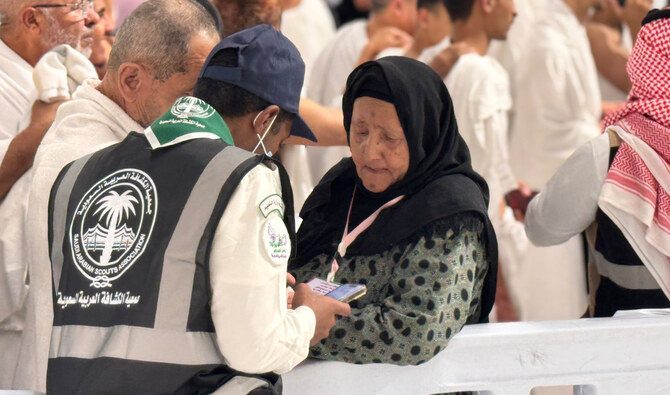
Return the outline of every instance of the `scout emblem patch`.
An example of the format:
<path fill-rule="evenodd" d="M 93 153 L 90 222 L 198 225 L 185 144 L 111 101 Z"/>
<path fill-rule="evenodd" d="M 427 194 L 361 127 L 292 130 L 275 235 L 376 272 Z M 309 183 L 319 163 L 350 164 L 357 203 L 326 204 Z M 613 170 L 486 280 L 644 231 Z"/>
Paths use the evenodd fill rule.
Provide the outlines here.
<path fill-rule="evenodd" d="M 178 99 L 171 108 L 149 126 L 144 132 L 152 148 L 156 149 L 173 145 L 195 138 L 220 139 L 230 145 L 234 145 L 232 137 L 226 124 L 219 114 L 209 104 L 202 100 L 191 96 L 186 96 Z"/>
<path fill-rule="evenodd" d="M 111 282 L 121 277 L 137 260 L 143 253 L 150 238 L 155 223 L 157 206 L 157 192 L 153 180 L 143 171 L 135 169 L 124 169 L 115 172 L 100 180 L 84 194 L 77 207 L 70 228 L 69 235 L 72 255 L 75 265 L 84 276 L 91 280 L 91 286 L 97 288 L 112 287 Z"/>
<path fill-rule="evenodd" d="M 262 231 L 262 241 L 269 256 L 274 263 L 279 264 L 283 264 L 287 263 L 290 253 L 291 245 L 288 232 L 284 223 L 277 215 L 267 221 Z"/>

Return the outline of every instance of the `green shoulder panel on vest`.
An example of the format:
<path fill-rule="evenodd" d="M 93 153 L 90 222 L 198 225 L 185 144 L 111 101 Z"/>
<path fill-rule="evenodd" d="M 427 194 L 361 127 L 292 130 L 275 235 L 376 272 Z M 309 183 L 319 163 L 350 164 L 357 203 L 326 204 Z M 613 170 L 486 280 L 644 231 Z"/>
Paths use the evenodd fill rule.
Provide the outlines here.
<path fill-rule="evenodd" d="M 220 139 L 230 145 L 234 145 L 233 139 L 225 122 L 212 106 L 202 100 L 191 96 L 185 96 L 178 99 L 169 110 L 156 120 L 144 132 L 152 148 L 156 149 L 177 144 L 186 141 L 199 138 Z"/>

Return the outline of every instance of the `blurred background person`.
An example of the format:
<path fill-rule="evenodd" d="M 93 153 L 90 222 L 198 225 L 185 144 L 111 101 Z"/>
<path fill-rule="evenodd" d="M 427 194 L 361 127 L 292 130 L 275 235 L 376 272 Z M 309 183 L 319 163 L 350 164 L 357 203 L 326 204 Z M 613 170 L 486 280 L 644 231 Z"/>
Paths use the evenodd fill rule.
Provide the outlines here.
<path fill-rule="evenodd" d="M 627 98 L 631 85 L 630 81 L 626 72 L 626 62 L 641 25 L 642 20 L 652 6 L 652 0 L 606 0 L 598 7 L 594 11 L 589 20 L 585 25 L 591 49 L 598 72 L 598 78 L 603 104 L 603 115 L 613 111 L 619 108 Z"/>
<path fill-rule="evenodd" d="M 417 14 L 417 26 L 413 35 L 413 39 L 411 44 L 408 48 L 396 47 L 388 48 L 380 53 L 377 58 L 388 56 L 403 56 L 418 60 L 426 63 L 433 59 L 435 55 L 450 45 L 451 22 L 445 4 L 445 0 L 418 0 L 417 5 L 418 9 Z"/>
<path fill-rule="evenodd" d="M 307 97 L 324 106 L 339 110 L 347 76 L 356 66 L 366 61 L 375 59 L 382 50 L 391 47 L 408 47 L 411 43 L 413 34 L 416 28 L 417 8 L 417 0 L 372 0 L 370 14 L 367 20 L 361 19 L 350 22 L 339 29 L 336 36 L 320 54 L 313 67 L 310 79 L 306 82 Z M 350 155 L 348 148 L 344 147 L 330 148 L 319 148 L 309 147 L 308 151 L 309 163 L 314 183 L 318 182 L 328 169 L 344 157 Z"/>
<path fill-rule="evenodd" d="M 338 28 L 343 25 L 354 20 L 368 17 L 372 4 L 372 0 L 330 0 L 329 3 L 331 4 L 332 12 Z"/>
<path fill-rule="evenodd" d="M 670 156 L 670 45 L 670 9 L 651 11 L 644 21 L 627 63 L 627 69 L 632 85 L 630 96 L 623 109 L 605 119 L 606 132 L 582 146 L 562 165 L 543 190 L 530 204 L 526 218 L 526 228 L 529 238 L 538 245 L 551 245 L 560 243 L 577 234 L 585 231 L 589 249 L 589 278 L 591 298 L 590 316 L 610 317 L 620 310 L 670 307 L 670 250 L 669 205 L 670 175 L 668 163 Z"/>
<path fill-rule="evenodd" d="M 584 24 L 593 8 L 602 4 L 602 0 L 557 0 L 546 3 L 534 19 L 528 38 L 521 49 L 515 72 L 515 109 L 510 142 L 510 160 L 515 176 L 526 183 L 531 190 L 539 191 L 567 158 L 580 146 L 600 133 L 601 101 L 597 73 Z M 524 257 L 518 276 L 520 296 L 520 316 L 522 320 L 573 319 L 584 315 L 587 305 L 585 263 L 581 238 L 575 237 L 561 245 L 545 248 L 530 246 Z"/>
<path fill-rule="evenodd" d="M 91 26 L 99 20 L 89 0 L 66 4 L 60 1 L 0 0 L 0 112 L 2 122 L 0 126 L 0 209 L 4 211 L 0 216 L 1 229 L 0 243 L 0 351 L 0 388 L 12 388 L 12 382 L 19 351 L 21 332 L 24 326 L 24 311 L 27 286 L 25 255 L 11 255 L 11 250 L 21 243 L 20 237 L 14 230 L 14 223 L 21 223 L 26 197 L 17 191 L 13 202 L 6 202 L 5 198 L 17 181 L 30 167 L 39 144 L 54 118 L 61 101 L 46 103 L 38 100 L 39 94 L 34 81 L 34 68 L 42 56 L 59 44 L 67 44 L 88 56 L 91 50 Z"/>
<path fill-rule="evenodd" d="M 114 39 L 115 24 L 116 22 L 115 13 L 114 0 L 95 0 L 94 3 L 95 10 L 101 20 L 93 26 L 92 45 L 92 51 L 89 59 L 94 66 L 98 75 L 99 79 L 103 78 L 106 72 L 107 63 Z"/>

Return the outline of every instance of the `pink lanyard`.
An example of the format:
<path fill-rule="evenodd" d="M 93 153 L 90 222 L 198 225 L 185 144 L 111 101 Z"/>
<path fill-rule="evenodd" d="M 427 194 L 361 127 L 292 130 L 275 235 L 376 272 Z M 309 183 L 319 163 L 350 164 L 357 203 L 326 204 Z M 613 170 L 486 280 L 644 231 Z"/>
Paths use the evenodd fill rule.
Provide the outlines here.
<path fill-rule="evenodd" d="M 350 233 L 348 232 L 349 226 L 349 222 L 355 196 L 356 189 L 355 187 L 347 216 L 347 220 L 341 241 L 338 246 L 337 251 L 341 258 L 345 256 L 347 248 L 355 241 L 357 237 L 373 223 L 381 211 L 395 204 L 404 198 L 404 195 L 399 196 L 386 203 L 378 209 L 362 222 Z M 326 279 L 329 282 L 333 282 L 335 274 L 339 268 L 336 256 L 331 263 L 331 269 Z"/>

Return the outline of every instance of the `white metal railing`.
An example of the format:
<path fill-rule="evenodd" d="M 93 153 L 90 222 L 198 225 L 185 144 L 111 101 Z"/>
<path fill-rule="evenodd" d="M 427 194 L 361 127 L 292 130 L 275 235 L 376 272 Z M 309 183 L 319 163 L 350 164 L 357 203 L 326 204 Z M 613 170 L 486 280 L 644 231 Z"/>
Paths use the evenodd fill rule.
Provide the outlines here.
<path fill-rule="evenodd" d="M 415 395 L 462 391 L 476 391 L 488 395 L 526 395 L 536 387 L 574 385 L 574 393 L 580 395 L 670 395 L 670 316 L 666 310 L 648 310 L 623 314 L 614 318 L 589 319 L 561 321 L 500 323 L 467 326 L 453 338 L 446 349 L 423 365 L 402 367 L 388 364 L 355 365 L 336 362 L 309 360 L 283 376 L 285 395 L 320 394 L 411 394 Z"/>

